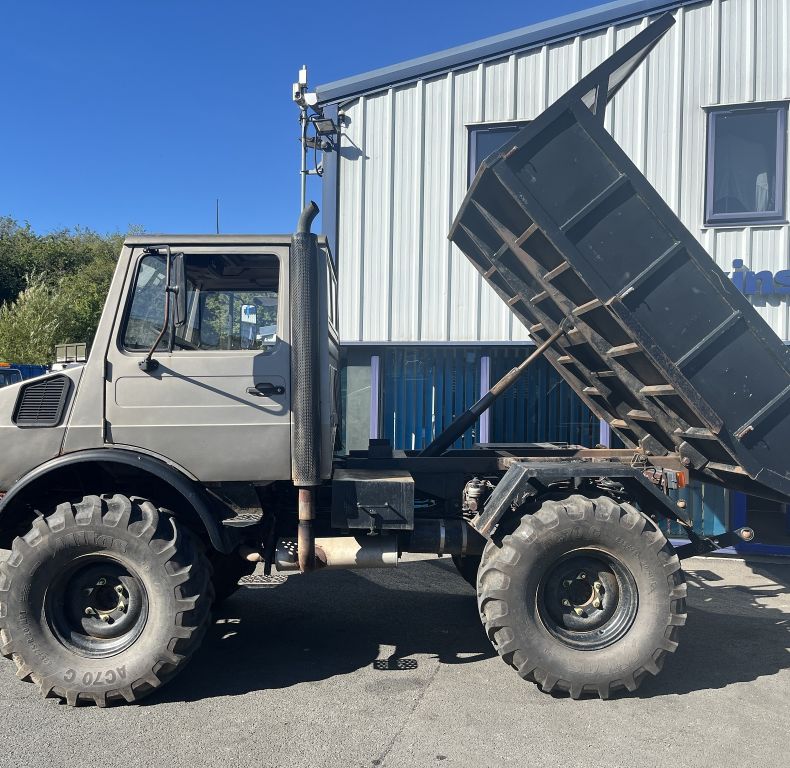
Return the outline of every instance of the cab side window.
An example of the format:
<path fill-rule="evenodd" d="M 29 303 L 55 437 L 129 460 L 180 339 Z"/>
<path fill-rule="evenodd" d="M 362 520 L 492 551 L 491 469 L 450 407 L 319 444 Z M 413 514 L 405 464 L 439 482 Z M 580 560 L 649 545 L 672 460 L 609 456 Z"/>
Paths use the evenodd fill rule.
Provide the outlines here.
<path fill-rule="evenodd" d="M 164 316 L 166 277 L 166 266 L 164 256 L 157 254 L 148 254 L 141 259 L 135 283 L 133 298 L 124 333 L 123 346 L 129 351 L 147 351 L 154 342 L 162 327 Z M 157 349 L 166 349 L 166 340 L 163 340 Z"/>
<path fill-rule="evenodd" d="M 275 255 L 247 254 L 187 254 L 185 260 L 187 287 L 187 322 L 174 331 L 173 350 L 261 350 L 276 343 L 278 333 L 279 261 Z M 165 264 L 162 255 L 145 255 L 141 260 L 124 335 L 124 348 L 136 351 L 149 349 L 161 328 L 164 310 Z M 169 341 L 167 336 L 159 348 L 166 348 Z"/>

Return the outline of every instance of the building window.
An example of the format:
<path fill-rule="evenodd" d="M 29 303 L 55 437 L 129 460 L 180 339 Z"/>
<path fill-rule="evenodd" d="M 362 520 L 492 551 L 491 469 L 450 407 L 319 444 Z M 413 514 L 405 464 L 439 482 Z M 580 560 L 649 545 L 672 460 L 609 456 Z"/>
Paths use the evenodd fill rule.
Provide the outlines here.
<path fill-rule="evenodd" d="M 469 127 L 469 172 L 468 183 L 471 183 L 482 161 L 499 149 L 516 135 L 530 121 L 521 121 L 506 123 L 494 123 Z"/>
<path fill-rule="evenodd" d="M 784 192 L 786 181 L 787 104 L 763 104 L 765 105 L 714 109 L 708 113 L 706 224 L 715 226 L 755 223 L 771 223 L 785 221 Z"/>

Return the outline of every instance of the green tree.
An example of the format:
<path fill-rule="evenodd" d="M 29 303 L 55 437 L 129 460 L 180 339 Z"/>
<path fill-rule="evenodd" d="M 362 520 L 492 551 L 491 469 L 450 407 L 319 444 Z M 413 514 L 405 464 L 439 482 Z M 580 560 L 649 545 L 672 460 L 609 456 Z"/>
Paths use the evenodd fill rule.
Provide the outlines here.
<path fill-rule="evenodd" d="M 0 359 L 23 363 L 50 363 L 54 358 L 54 346 L 59 343 L 76 342 L 90 343 L 93 339 L 124 236 L 116 233 L 104 236 L 86 229 L 62 230 L 44 235 L 37 235 L 28 224 L 20 224 L 12 218 L 0 217 Z"/>
<path fill-rule="evenodd" d="M 61 320 L 59 295 L 57 291 L 52 289 L 43 275 L 34 275 L 27 278 L 27 286 L 19 295 L 15 301 L 4 303 L 0 309 L 0 359 L 31 364 L 48 364 L 52 359 L 52 353 L 57 339 Z"/>
<path fill-rule="evenodd" d="M 117 254 L 120 250 L 122 239 L 118 237 L 117 247 L 113 254 L 101 253 L 69 275 L 60 278 L 58 292 L 60 324 L 56 343 L 85 342 L 90 345 L 95 334 L 116 264 Z"/>

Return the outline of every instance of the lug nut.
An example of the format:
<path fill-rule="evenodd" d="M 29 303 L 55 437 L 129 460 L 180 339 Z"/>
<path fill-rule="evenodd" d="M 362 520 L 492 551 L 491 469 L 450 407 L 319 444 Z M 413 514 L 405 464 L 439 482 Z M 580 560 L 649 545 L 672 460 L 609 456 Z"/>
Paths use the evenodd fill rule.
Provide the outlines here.
<path fill-rule="evenodd" d="M 597 581 L 595 581 L 593 586 L 596 591 L 600 591 L 602 589 L 602 585 L 601 582 Z"/>
<path fill-rule="evenodd" d="M 105 623 L 109 623 L 110 619 L 109 615 L 105 614 L 102 614 L 100 617 L 103 622 Z"/>
<path fill-rule="evenodd" d="M 587 576 L 586 572 L 581 571 L 577 576 L 577 579 L 581 580 L 585 580 L 587 577 Z"/>
<path fill-rule="evenodd" d="M 102 586 L 106 585 L 106 579 L 102 577 L 98 579 L 97 584 L 98 586 Z"/>
<path fill-rule="evenodd" d="M 592 604 L 594 608 L 599 609 L 601 608 L 601 602 L 600 600 L 596 598 L 593 602 Z"/>
<path fill-rule="evenodd" d="M 572 582 L 572 580 L 571 579 L 567 579 L 563 581 L 563 587 L 568 588 L 571 586 Z"/>
<path fill-rule="evenodd" d="M 87 616 L 91 616 L 95 615 L 95 612 L 93 608 L 89 606 L 90 607 L 85 608 L 84 614 Z"/>
<path fill-rule="evenodd" d="M 579 607 L 575 607 L 573 610 L 576 615 L 578 616 L 582 616 L 583 614 L 583 610 Z"/>
<path fill-rule="evenodd" d="M 124 589 L 122 585 L 117 585 L 115 589 L 116 593 L 120 594 L 118 595 L 123 595 Z"/>
<path fill-rule="evenodd" d="M 563 599 L 562 601 L 562 605 L 568 607 L 570 607 L 571 604 L 569 600 L 567 599 Z"/>

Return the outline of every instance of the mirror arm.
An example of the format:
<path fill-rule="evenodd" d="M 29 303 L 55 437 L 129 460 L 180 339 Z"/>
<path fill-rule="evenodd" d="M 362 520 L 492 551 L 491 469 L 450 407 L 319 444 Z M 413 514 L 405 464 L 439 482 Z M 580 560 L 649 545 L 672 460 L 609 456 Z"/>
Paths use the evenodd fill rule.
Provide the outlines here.
<path fill-rule="evenodd" d="M 172 291 L 170 283 L 171 273 L 171 251 L 169 245 L 150 247 L 148 251 L 158 253 L 160 249 L 166 250 L 166 264 L 164 322 L 162 328 L 150 349 L 143 360 L 139 361 L 139 368 L 145 372 L 150 372 L 157 369 L 159 365 L 158 361 L 153 359 L 153 354 L 164 336 L 170 324 L 170 296 Z"/>

